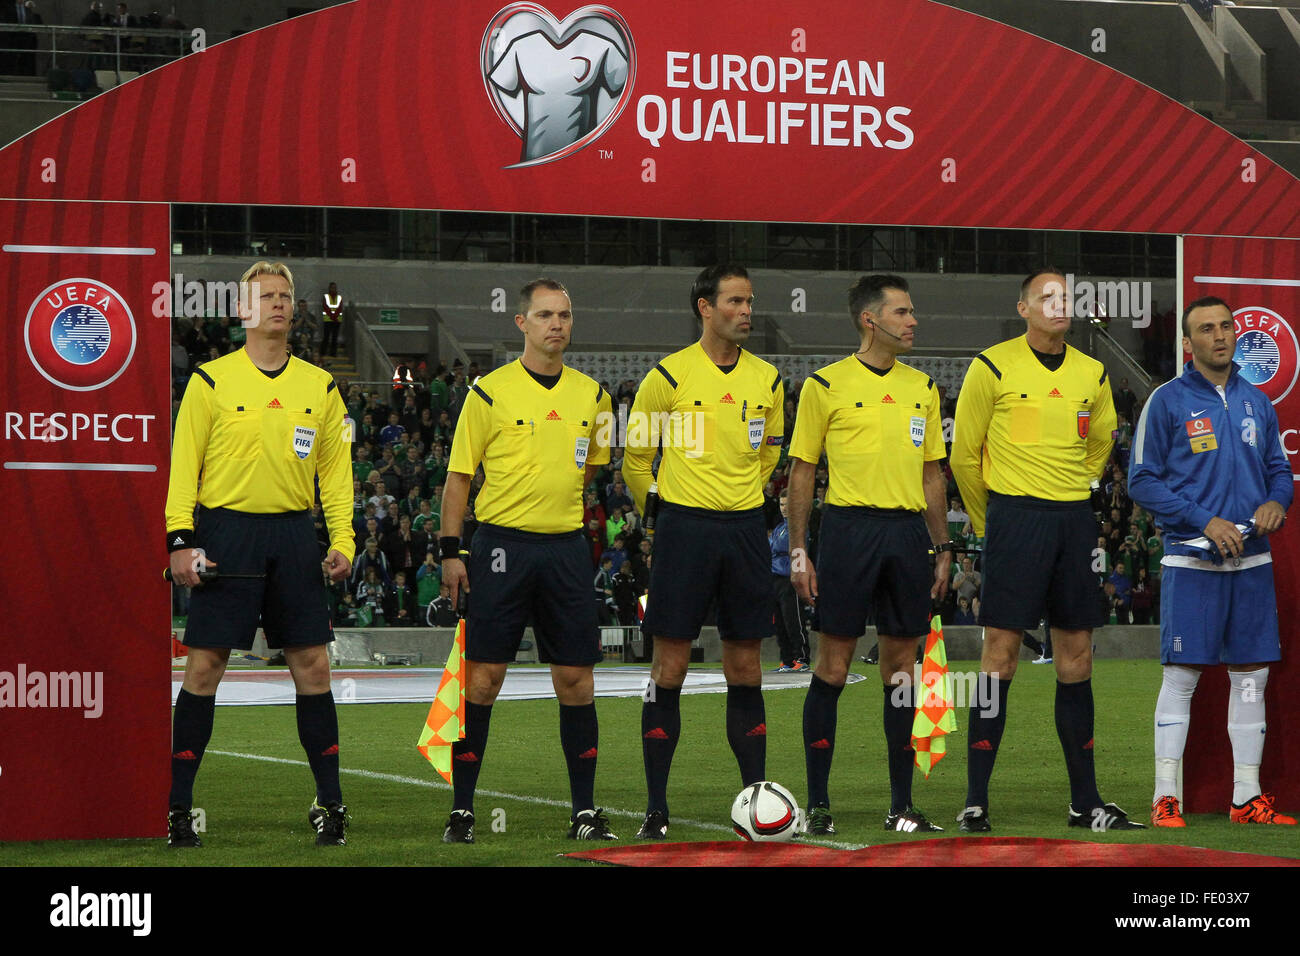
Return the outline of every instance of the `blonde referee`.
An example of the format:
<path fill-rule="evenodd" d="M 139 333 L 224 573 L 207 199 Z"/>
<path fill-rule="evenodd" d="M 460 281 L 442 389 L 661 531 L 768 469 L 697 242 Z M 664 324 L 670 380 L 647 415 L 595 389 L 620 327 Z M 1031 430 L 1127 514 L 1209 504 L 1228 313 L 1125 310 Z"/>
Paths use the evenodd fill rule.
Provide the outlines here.
<path fill-rule="evenodd" d="M 232 649 L 250 650 L 260 622 L 270 648 L 282 648 L 295 685 L 299 736 L 315 778 L 317 795 L 308 813 L 318 845 L 344 845 L 347 819 L 339 782 L 338 727 L 326 646 L 333 636 L 312 515 L 317 483 L 331 541 L 324 568 L 335 582 L 348 577 L 354 552 L 349 437 L 343 433 L 346 409 L 328 372 L 289 355 L 287 342 L 294 300 L 293 276 L 285 265 L 258 261 L 241 277 L 239 313 L 247 331 L 245 347 L 199 367 L 190 379 L 176 419 L 166 511 L 167 544 L 173 581 L 194 588 L 185 636 L 188 653 L 183 686 L 175 702 L 168 844 L 174 847 L 200 847 L 192 825 L 192 786 L 212 731 L 215 696 Z M 197 572 L 205 567 L 232 573 L 266 575 L 263 579 L 200 581 Z"/>

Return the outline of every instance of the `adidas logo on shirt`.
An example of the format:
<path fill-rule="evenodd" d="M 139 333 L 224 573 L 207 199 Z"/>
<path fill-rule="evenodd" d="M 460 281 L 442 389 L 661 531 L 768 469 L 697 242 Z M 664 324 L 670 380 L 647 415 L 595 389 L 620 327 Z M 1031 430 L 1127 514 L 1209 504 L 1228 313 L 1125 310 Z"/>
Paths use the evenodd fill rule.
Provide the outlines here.
<path fill-rule="evenodd" d="M 720 404 L 735 404 L 734 400 L 729 392 L 720 399 Z"/>
<path fill-rule="evenodd" d="M 561 421 L 562 419 L 560 415 L 553 409 L 549 413 L 546 418 L 547 421 Z"/>
<path fill-rule="evenodd" d="M 890 394 L 886 394 L 882 400 L 882 404 L 894 404 L 896 403 Z"/>
<path fill-rule="evenodd" d="M 1053 388 L 1050 393 L 1048 397 L 1063 397 L 1057 388 Z"/>
<path fill-rule="evenodd" d="M 275 397 L 267 404 L 266 408 L 271 409 L 282 409 L 283 407 L 279 401 Z"/>

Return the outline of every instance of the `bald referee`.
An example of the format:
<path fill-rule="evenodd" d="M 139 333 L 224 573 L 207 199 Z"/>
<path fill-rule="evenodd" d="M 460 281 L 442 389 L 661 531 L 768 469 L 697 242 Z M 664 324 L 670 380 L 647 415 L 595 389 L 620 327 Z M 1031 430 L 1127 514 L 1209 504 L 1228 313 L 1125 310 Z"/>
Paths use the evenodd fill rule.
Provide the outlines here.
<path fill-rule="evenodd" d="M 1100 831 L 1144 828 L 1098 794 L 1093 757 L 1092 629 L 1106 622 L 1107 616 L 1091 561 L 1097 531 L 1089 500 L 1091 482 L 1099 477 L 1112 448 L 1116 416 L 1104 366 L 1064 343 L 1072 319 L 1065 278 L 1056 268 L 1036 270 L 1022 282 L 1017 310 L 1027 324 L 1026 334 L 987 349 L 972 362 L 958 397 L 950 464 L 977 536 L 985 536 L 979 623 L 986 626 L 980 677 L 982 692 L 970 709 L 967 806 L 958 819 L 963 832 L 989 832 L 989 783 L 1006 720 L 1009 687 L 1015 673 L 1022 634 L 1045 617 L 1052 625 L 1057 677 L 1055 719 L 1071 788 L 1067 825 Z"/>
<path fill-rule="evenodd" d="M 777 368 L 742 348 L 751 333 L 753 287 L 745 269 L 736 263 L 704 269 L 694 281 L 689 300 L 702 329 L 700 341 L 661 360 L 642 381 L 631 411 L 623 471 L 640 512 L 645 515 L 655 453 L 662 443 L 663 455 L 657 474 L 658 510 L 654 557 L 642 630 L 653 639 L 651 682 L 647 687 L 642 717 L 643 756 L 648 790 L 647 814 L 638 839 L 665 839 L 668 828 L 667 782 L 680 731 L 680 692 L 689 666 L 691 643 L 698 637 L 710 606 L 715 602 L 727 691 L 726 732 L 745 786 L 765 778 L 766 727 L 761 685 L 760 643 L 771 631 L 770 554 L 763 511 L 763 485 L 778 461 L 784 433 L 784 388 Z"/>
<path fill-rule="evenodd" d="M 928 634 L 931 602 L 946 594 L 952 559 L 946 516 L 946 481 L 940 466 L 945 454 L 937 387 L 928 375 L 896 360 L 913 348 L 917 323 L 906 279 L 892 275 L 863 276 L 848 292 L 849 313 L 859 338 L 859 351 L 811 375 L 804 384 L 790 450 L 791 580 L 802 599 L 818 606 L 822 635 L 803 714 L 810 834 L 834 834 L 828 785 L 834 746 L 838 703 L 856 647 L 870 617 L 877 626 L 884 701 L 883 719 L 891 797 L 884 828 L 902 833 L 939 831 L 912 802 L 913 753 L 910 741 L 914 716 L 913 669 L 918 640 Z M 804 550 L 816 469 L 824 448 L 831 475 L 815 565 Z M 929 555 L 931 544 L 939 553 L 932 572 Z"/>
<path fill-rule="evenodd" d="M 559 706 L 560 740 L 569 775 L 572 807 L 568 839 L 615 840 L 604 813 L 593 805 L 598 739 L 592 668 L 602 657 L 595 605 L 591 597 L 592 557 L 582 532 L 583 491 L 598 467 L 610 461 L 611 398 L 596 381 L 562 363 L 573 330 L 572 304 L 563 284 L 541 277 L 522 287 L 515 323 L 525 337 L 523 357 L 473 382 L 457 422 L 444 490 L 440 546 L 444 581 L 455 606 L 462 591 L 471 591 L 466 634 L 469 679 L 465 705 L 466 737 L 453 746 L 453 808 L 442 836 L 445 843 L 474 843 L 474 795 L 487 743 L 492 707 L 530 621 L 542 661 L 549 664 Z M 460 540 L 472 479 L 481 464 L 486 478 L 475 502 L 476 525 L 467 566 L 460 556 Z"/>
<path fill-rule="evenodd" d="M 287 342 L 294 300 L 293 276 L 283 264 L 258 261 L 241 276 L 239 313 L 247 332 L 245 347 L 201 366 L 190 379 L 176 419 L 166 514 L 167 542 L 173 581 L 194 588 L 185 636 L 188 651 L 184 681 L 175 703 L 168 845 L 175 847 L 201 846 L 192 826 L 192 790 L 199 765 L 212 733 L 215 696 L 232 649 L 251 650 L 259 622 L 271 648 L 282 648 L 295 685 L 298 732 L 316 782 L 316 797 L 308 813 L 318 845 L 344 845 L 347 819 L 339 782 L 338 727 L 326 646 L 333 636 L 312 514 L 317 482 L 331 542 L 324 569 L 335 582 L 347 579 L 353 554 L 351 472 L 343 402 L 329 373 L 289 355 Z M 200 582 L 197 573 L 205 564 L 219 572 L 266 575 L 264 579 Z"/>

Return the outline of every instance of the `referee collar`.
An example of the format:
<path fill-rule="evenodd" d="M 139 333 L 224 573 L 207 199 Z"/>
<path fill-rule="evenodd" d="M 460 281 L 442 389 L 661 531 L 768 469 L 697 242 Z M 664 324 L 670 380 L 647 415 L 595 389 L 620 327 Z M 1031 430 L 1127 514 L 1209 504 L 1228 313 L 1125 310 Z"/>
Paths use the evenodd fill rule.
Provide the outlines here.
<path fill-rule="evenodd" d="M 860 366 L 869 371 L 882 378 L 888 375 L 893 369 L 897 363 L 897 360 L 888 368 L 882 369 L 870 364 L 855 354 L 853 357 Z"/>
<path fill-rule="evenodd" d="M 535 372 L 524 365 L 520 359 L 520 367 L 539 385 L 549 391 L 559 384 L 564 372 L 564 367 L 562 366 L 561 372 L 551 375 L 545 375 Z"/>
<path fill-rule="evenodd" d="M 285 371 L 292 360 L 293 356 L 288 356 L 284 364 L 280 368 L 270 371 L 263 369 L 255 364 L 252 359 L 246 348 L 242 350 L 243 351 L 247 362 L 257 371 L 268 378 L 273 379 L 277 378 Z"/>

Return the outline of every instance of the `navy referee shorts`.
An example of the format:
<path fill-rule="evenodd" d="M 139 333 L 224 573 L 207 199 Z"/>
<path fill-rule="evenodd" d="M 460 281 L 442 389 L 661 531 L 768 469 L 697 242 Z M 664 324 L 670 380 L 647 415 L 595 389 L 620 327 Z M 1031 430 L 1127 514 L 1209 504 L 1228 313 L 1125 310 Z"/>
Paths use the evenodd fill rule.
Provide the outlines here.
<path fill-rule="evenodd" d="M 661 500 L 654 543 L 654 554 L 642 633 L 651 638 L 696 640 L 711 608 L 716 602 L 718 631 L 722 640 L 760 640 L 774 633 L 769 579 L 771 558 L 762 508 L 736 512 L 722 512 L 671 504 Z"/>
<path fill-rule="evenodd" d="M 1082 631 L 1104 625 L 1109 617 L 1098 573 L 1091 568 L 1099 530 L 1089 501 L 1057 501 L 989 493 L 982 571 L 981 603 L 978 624 L 1009 630 L 1033 630 L 1044 617 L 1053 628 Z"/>
<path fill-rule="evenodd" d="M 826 505 L 822 519 L 817 559 L 819 625 L 822 633 L 840 637 L 861 637 L 869 620 L 875 624 L 879 635 L 902 638 L 920 637 L 929 634 L 932 576 L 929 554 L 931 541 L 921 512 L 853 506 Z"/>
<path fill-rule="evenodd" d="M 333 640 L 329 606 L 313 520 L 309 511 L 262 514 L 199 506 L 195 532 L 195 545 L 214 560 L 218 573 L 265 573 L 265 579 L 218 579 L 192 589 L 184 643 L 190 647 L 251 650 L 259 622 L 270 648 L 323 645 Z"/>
<path fill-rule="evenodd" d="M 603 659 L 592 584 L 594 576 L 590 549 L 580 529 L 560 534 L 541 534 L 480 522 L 471 541 L 467 571 L 470 589 L 466 633 L 466 655 L 470 661 L 505 663 L 514 661 L 526 626 L 531 623 L 537 643 L 540 662 L 565 666 L 591 666 Z"/>

